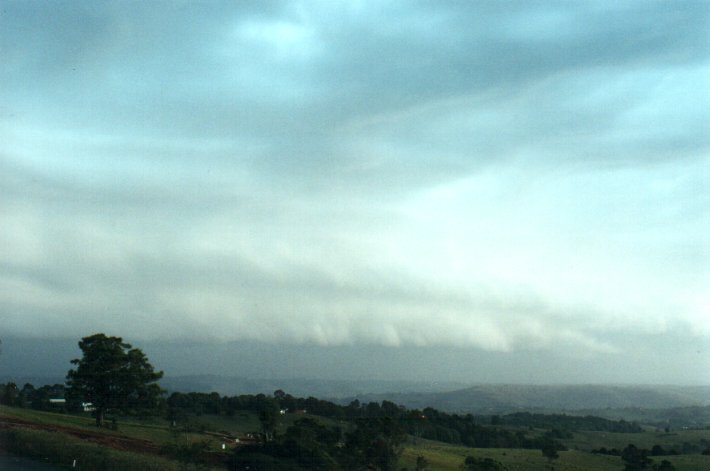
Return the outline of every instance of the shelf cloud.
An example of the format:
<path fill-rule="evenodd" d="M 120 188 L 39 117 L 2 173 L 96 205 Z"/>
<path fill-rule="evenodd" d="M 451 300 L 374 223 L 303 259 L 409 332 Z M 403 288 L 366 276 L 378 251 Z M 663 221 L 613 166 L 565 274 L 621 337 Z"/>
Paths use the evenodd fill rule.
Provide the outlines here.
<path fill-rule="evenodd" d="M 561 2 L 389 3 L 211 2 L 201 4 L 60 2 L 8 2 L 0 14 L 0 272 L 0 335 L 54 337 L 105 331 L 132 339 L 250 340 L 331 346 L 458 347 L 500 352 L 577 349 L 596 356 L 625 353 L 624 332 L 652 342 L 660 335 L 710 337 L 709 273 L 710 195 L 710 114 L 709 5 L 701 2 Z"/>

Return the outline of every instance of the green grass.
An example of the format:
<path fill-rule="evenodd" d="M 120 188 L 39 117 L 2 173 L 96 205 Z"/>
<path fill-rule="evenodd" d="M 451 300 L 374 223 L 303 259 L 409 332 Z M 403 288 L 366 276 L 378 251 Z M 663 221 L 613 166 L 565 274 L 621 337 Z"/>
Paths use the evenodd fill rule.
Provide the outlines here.
<path fill-rule="evenodd" d="M 178 423 L 178 428 L 172 428 L 167 420 L 157 417 L 142 419 L 134 417 L 117 417 L 118 430 L 114 431 L 108 427 L 97 429 L 94 419 L 87 414 L 76 415 L 32 410 L 0 405 L 0 414 L 40 424 L 76 428 L 106 434 L 150 441 L 159 445 L 188 445 L 206 441 L 209 450 L 220 451 L 223 439 L 203 432 L 226 432 L 230 435 L 241 438 L 250 433 L 257 433 L 262 430 L 257 414 L 251 411 L 238 411 L 232 416 L 207 414 L 199 415 L 189 415 L 185 421 Z M 287 414 L 278 417 L 276 432 L 282 433 L 297 420 L 308 417 L 329 426 L 339 425 L 336 421 L 316 416 L 306 415 Z"/>
<path fill-rule="evenodd" d="M 88 430 L 94 432 L 98 431 L 108 435 L 122 436 L 150 441 L 160 445 L 175 443 L 175 434 L 167 420 L 157 418 L 152 418 L 145 420 L 138 420 L 133 417 L 119 417 L 117 421 L 118 430 L 114 431 L 107 427 L 99 429 L 95 426 L 95 420 L 87 415 L 77 415 L 48 412 L 4 406 L 0 405 L 0 415 L 8 416 L 45 425 L 53 425 Z M 202 434 L 201 430 L 226 430 L 230 431 L 242 428 L 251 431 L 257 431 L 261 428 L 255 415 L 249 419 L 249 425 L 244 427 L 223 427 L 227 424 L 221 421 L 218 416 L 191 417 L 189 421 L 189 433 L 181 433 L 180 441 L 193 442 L 207 439 L 215 449 L 222 443 L 217 438 Z"/>
<path fill-rule="evenodd" d="M 169 443 L 173 438 L 167 426 L 167 422 L 163 421 L 164 425 L 159 425 L 155 423 L 127 422 L 123 420 L 118 420 L 118 430 L 114 431 L 107 427 L 99 429 L 95 426 L 95 420 L 88 415 L 77 415 L 48 412 L 4 406 L 0 406 L 0 415 L 8 416 L 41 424 L 84 429 L 94 432 L 99 431 L 108 435 L 125 436 L 132 438 L 147 440 L 160 444 Z"/>
<path fill-rule="evenodd" d="M 119 471 L 131 470 L 158 471 L 182 471 L 210 469 L 204 466 L 187 465 L 158 456 L 135 453 L 124 451 L 119 451 L 100 445 L 86 442 L 80 439 L 69 435 L 38 430 L 28 430 L 18 429 L 0 432 L 0 439 L 7 450 L 14 454 L 32 458 L 55 464 L 67 469 L 84 470 Z"/>
<path fill-rule="evenodd" d="M 466 456 L 474 456 L 480 458 L 490 458 L 502 463 L 511 471 L 549 471 L 549 461 L 537 450 L 513 449 L 479 449 L 447 445 L 434 442 L 430 442 L 406 447 L 403 452 L 400 465 L 409 469 L 413 469 L 418 455 L 424 456 L 428 462 L 430 471 L 458 471 Z M 553 462 L 554 468 L 559 471 L 586 470 L 590 471 L 617 470 L 622 468 L 619 457 L 601 456 L 575 451 L 560 452 L 560 458 Z"/>
<path fill-rule="evenodd" d="M 167 421 L 156 418 L 138 422 L 135 418 L 129 418 L 117 421 L 118 430 L 112 430 L 107 427 L 98 429 L 95 425 L 95 420 L 89 416 L 55 413 L 3 406 L 0 406 L 0 415 L 12 417 L 34 423 L 50 426 L 68 427 L 79 431 L 84 430 L 94 433 L 99 433 L 106 436 L 125 437 L 149 441 L 160 447 L 171 445 L 188 446 L 197 443 L 206 442 L 210 451 L 221 451 L 222 439 L 195 431 L 185 432 L 179 429 L 171 429 Z M 13 431 L 30 438 L 37 437 L 34 441 L 38 443 L 51 435 L 71 443 L 77 439 L 71 435 L 63 433 L 20 429 Z M 124 452 L 113 450 L 108 447 L 96 444 L 84 443 L 88 448 L 79 450 L 91 457 L 98 456 L 96 450 L 102 450 L 112 456 L 117 453 L 122 456 Z M 15 452 L 24 456 L 34 456 L 32 450 L 16 447 Z M 59 446 L 56 441 L 47 441 L 46 446 L 60 449 L 67 448 L 63 445 Z M 145 459 L 160 458 L 144 454 L 139 454 Z M 140 467 L 127 466 L 119 469 L 144 469 Z M 100 467 L 84 469 L 103 469 Z M 171 463 L 174 461 L 166 460 Z"/>
<path fill-rule="evenodd" d="M 257 414 L 250 411 L 239 411 L 232 416 L 205 414 L 197 416 L 191 414 L 187 420 L 187 424 L 191 430 L 201 430 L 217 432 L 224 431 L 237 436 L 241 436 L 247 433 L 260 432 L 261 426 Z"/>
<path fill-rule="evenodd" d="M 491 458 L 502 463 L 511 471 L 549 471 L 549 463 L 539 450 L 511 449 L 480 449 L 451 445 L 432 441 L 422 440 L 415 444 L 408 444 L 403 451 L 399 466 L 413 469 L 418 456 L 423 456 L 429 464 L 429 471 L 458 471 L 466 456 L 473 456 L 481 458 Z M 615 456 L 597 455 L 585 451 L 572 449 L 561 453 L 559 459 L 553 461 L 554 469 L 558 471 L 620 471 L 624 466 L 620 458 Z M 653 457 L 654 463 L 659 463 L 665 459 L 671 462 L 678 471 L 694 471 L 710 469 L 710 457 L 692 453 L 691 455 Z M 631 443 L 648 448 L 659 442 L 655 433 L 619 434 L 626 438 L 622 445 L 616 446 L 622 448 Z M 677 437 L 664 437 L 669 439 L 668 444 L 695 440 L 705 435 L 692 431 L 678 432 Z M 599 435 L 590 440 L 596 449 L 602 446 L 609 448 L 615 447 L 602 441 Z"/>
<path fill-rule="evenodd" d="M 18 418 L 43 424 L 47 424 L 82 427 L 94 427 L 95 420 L 88 415 L 71 415 L 59 413 L 40 411 L 29 409 L 19 408 L 0 405 L 0 415 L 4 415 Z"/>

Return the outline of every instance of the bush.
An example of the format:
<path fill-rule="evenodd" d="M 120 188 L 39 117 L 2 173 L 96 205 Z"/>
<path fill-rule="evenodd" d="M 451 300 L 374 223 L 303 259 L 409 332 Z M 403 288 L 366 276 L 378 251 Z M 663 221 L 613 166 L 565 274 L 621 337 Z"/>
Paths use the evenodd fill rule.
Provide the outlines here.
<path fill-rule="evenodd" d="M 501 463 L 497 461 L 490 458 L 479 458 L 471 456 L 467 456 L 464 461 L 460 468 L 463 471 L 507 471 L 507 468 Z"/>

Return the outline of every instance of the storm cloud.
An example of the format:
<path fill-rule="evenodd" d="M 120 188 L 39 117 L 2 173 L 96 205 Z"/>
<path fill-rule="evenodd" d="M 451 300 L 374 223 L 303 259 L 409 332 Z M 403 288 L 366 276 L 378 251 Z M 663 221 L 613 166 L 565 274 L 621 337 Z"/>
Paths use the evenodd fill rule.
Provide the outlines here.
<path fill-rule="evenodd" d="M 709 272 L 710 87 L 710 5 L 703 2 L 347 2 L 178 3 L 174 2 L 10 2 L 3 3 L 0 31 L 0 334 L 38 337 L 81 336 L 98 330 L 141 340 L 185 338 L 228 341 L 244 339 L 303 344 L 466 348 L 505 352 L 581 350 L 594 356 L 626 353 L 624 333 L 649 341 L 663 334 L 705 340 L 710 336 Z"/>

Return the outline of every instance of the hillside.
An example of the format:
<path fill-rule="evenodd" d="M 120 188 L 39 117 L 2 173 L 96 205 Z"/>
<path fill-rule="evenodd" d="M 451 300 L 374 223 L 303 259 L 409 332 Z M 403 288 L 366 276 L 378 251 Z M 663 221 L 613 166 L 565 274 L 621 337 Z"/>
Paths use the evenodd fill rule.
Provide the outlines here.
<path fill-rule="evenodd" d="M 22 440 L 22 451 L 38 458 L 49 456 L 52 462 L 71 467 L 72 460 L 79 456 L 80 469 L 100 469 L 109 462 L 114 470 L 133 469 L 172 470 L 225 469 L 216 463 L 227 458 L 219 452 L 221 439 L 216 434 L 196 431 L 186 435 L 181 433 L 180 442 L 187 438 L 191 444 L 200 444 L 209 439 L 208 461 L 213 465 L 192 465 L 169 456 L 165 447 L 177 438 L 166 423 L 161 421 L 141 423 L 119 421 L 119 432 L 94 427 L 90 418 L 10 408 L 0 406 L 0 432 L 4 437 L 13 436 Z M 675 448 L 680 449 L 687 443 L 708 443 L 709 431 L 617 433 L 579 431 L 563 441 L 569 451 L 561 451 L 553 466 L 559 471 L 586 470 L 613 471 L 622 469 L 623 464 L 619 456 L 595 453 L 590 450 L 602 447 L 623 447 L 630 442 L 649 449 L 657 443 L 667 449 Z M 418 460 L 425 460 L 430 471 L 457 471 L 467 455 L 494 460 L 505 465 L 508 470 L 542 471 L 549 469 L 549 462 L 537 449 L 507 448 L 476 448 L 409 436 L 403 445 L 399 465 L 413 470 Z M 204 415 L 190 419 L 195 427 L 207 429 L 227 429 L 230 434 L 243 435 L 246 430 L 258 427 L 258 420 L 252 413 L 244 412 L 231 417 Z M 710 463 L 710 456 L 704 456 L 696 450 L 677 455 L 654 457 L 657 463 L 667 459 L 679 471 L 705 469 Z M 281 435 L 285 432 L 287 423 L 294 424 L 292 416 L 279 427 Z M 315 416 L 311 417 L 331 427 L 336 423 Z"/>
<path fill-rule="evenodd" d="M 287 391 L 295 395 L 305 397 L 341 398 L 369 394 L 384 394 L 394 391 L 401 393 L 432 393 L 449 391 L 464 388 L 465 384 L 453 382 L 440 382 L 380 380 L 334 380 L 307 378 L 252 378 L 233 376 L 204 374 L 198 375 L 167 376 L 160 381 L 161 386 L 169 391 L 193 392 L 214 391 L 224 395 L 247 394 L 270 394 L 279 389 Z"/>
<path fill-rule="evenodd" d="M 342 403 L 355 399 L 364 402 L 388 400 L 412 408 L 421 408 L 430 407 L 449 412 L 494 413 L 502 413 L 519 410 L 571 411 L 633 408 L 652 409 L 710 405 L 710 386 L 612 386 L 590 385 L 477 385 L 468 388 L 445 392 L 364 394 L 341 400 Z"/>
<path fill-rule="evenodd" d="M 78 459 L 80 469 L 113 470 L 145 469 L 158 471 L 171 470 L 239 469 L 304 470 L 364 469 L 361 465 L 385 458 L 398 469 L 414 469 L 418 462 L 426 462 L 428 471 L 455 471 L 469 457 L 497 462 L 509 470 L 542 471 L 550 468 L 550 462 L 540 451 L 547 443 L 559 450 L 553 466 L 559 471 L 585 470 L 614 471 L 624 467 L 621 451 L 633 444 L 648 458 L 678 471 L 710 469 L 710 422 L 694 429 L 664 430 L 624 422 L 577 416 L 524 413 L 500 416 L 497 426 L 471 416 L 451 415 L 435 410 L 419 411 L 407 410 L 390 403 L 351 405 L 343 407 L 316 398 L 297 398 L 290 395 L 222 397 L 208 393 L 174 393 L 168 399 L 166 415 L 142 419 L 118 416 L 114 427 L 97 428 L 88 414 L 55 413 L 0 405 L 0 448 L 70 467 L 74 459 Z M 277 405 L 291 412 L 273 414 L 271 439 L 263 443 L 264 417 L 260 412 Z M 376 464 L 373 469 L 396 469 Z"/>

